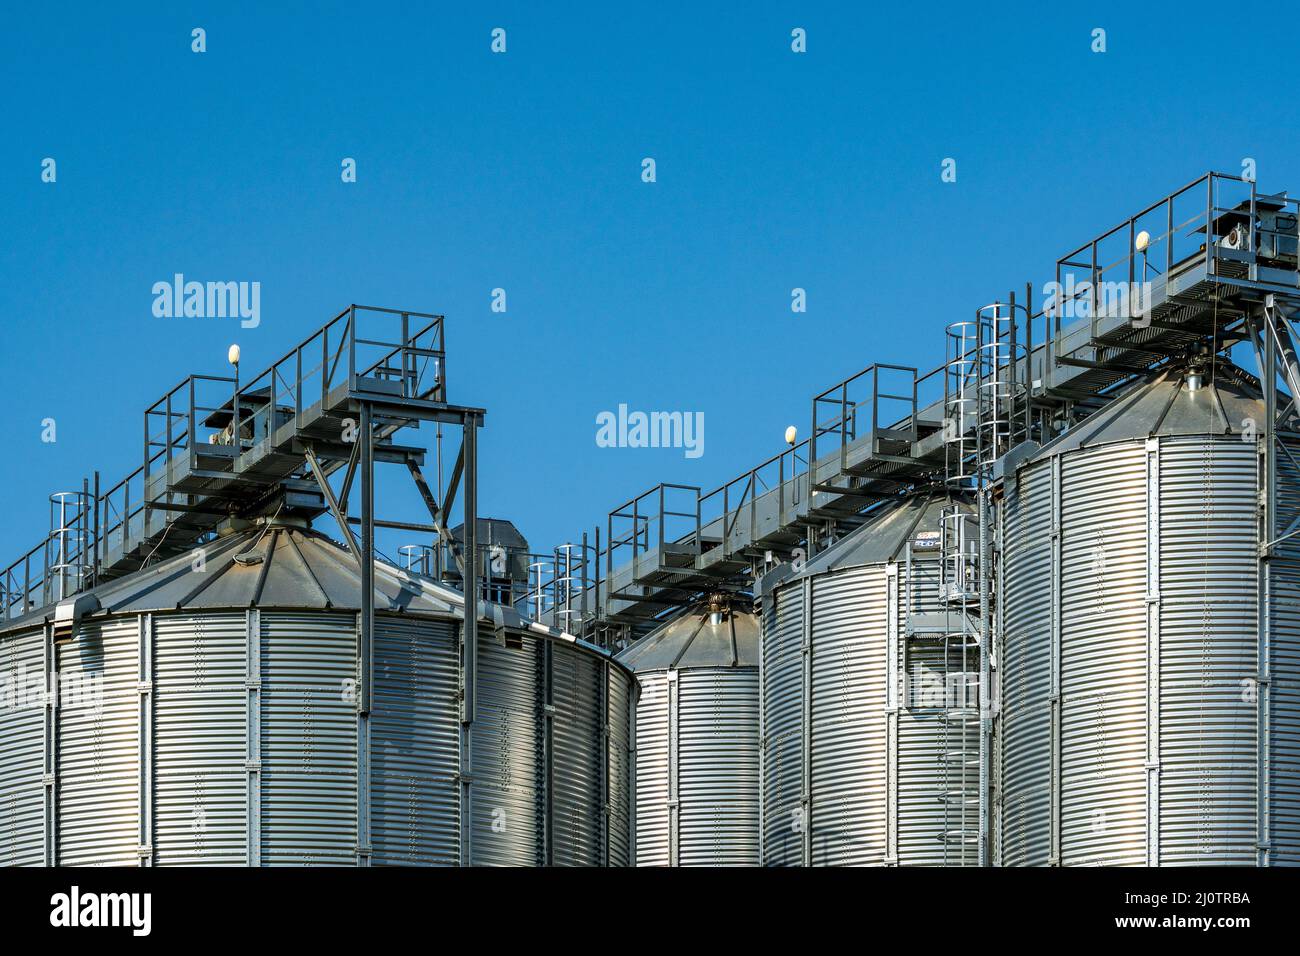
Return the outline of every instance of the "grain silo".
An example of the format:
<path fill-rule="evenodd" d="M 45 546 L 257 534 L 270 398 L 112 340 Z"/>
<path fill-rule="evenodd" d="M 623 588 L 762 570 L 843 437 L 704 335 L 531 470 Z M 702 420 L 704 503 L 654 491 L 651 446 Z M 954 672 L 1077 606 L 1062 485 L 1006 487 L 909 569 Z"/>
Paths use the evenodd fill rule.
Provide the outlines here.
<path fill-rule="evenodd" d="M 749 599 L 718 593 L 640 639 L 619 655 L 619 660 L 634 671 L 642 692 L 636 708 L 636 728 L 634 862 L 640 866 L 753 866 L 759 863 L 759 619 L 746 605 Z"/>
<path fill-rule="evenodd" d="M 888 502 L 873 512 L 867 523 L 809 562 L 802 570 L 778 569 L 765 580 L 761 663 L 763 739 L 763 864 L 768 865 L 960 865 L 976 863 L 978 828 L 978 706 L 972 682 L 978 679 L 978 649 L 942 587 L 944 531 L 969 521 L 969 508 L 940 491 L 929 491 Z"/>
<path fill-rule="evenodd" d="M 373 703 L 365 714 L 358 705 L 361 570 L 354 556 L 296 518 L 233 523 L 194 553 L 179 555 L 6 623 L 0 634 L 0 673 L 5 679 L 0 725 L 0 863 L 23 865 L 625 865 L 629 857 L 631 712 L 636 691 L 631 673 L 597 648 L 521 619 L 507 608 L 480 604 L 487 621 L 478 630 L 477 712 L 468 733 L 460 711 L 464 599 L 460 593 L 380 561 L 374 567 Z"/>
<path fill-rule="evenodd" d="M 1005 478 L 1003 510 L 1005 616 L 999 726 L 1002 801 L 998 857 L 1002 865 L 1244 865 L 1300 863 L 1300 787 L 1296 773 L 1300 742 L 1300 554 L 1295 537 L 1260 545 L 1266 412 L 1255 381 L 1235 367 L 1202 365 L 1165 372 L 1116 400 L 1040 450 Z M 1300 471 L 1293 425 L 1281 434 L 1276 487 L 1280 530 L 1290 525 L 1300 504 Z"/>

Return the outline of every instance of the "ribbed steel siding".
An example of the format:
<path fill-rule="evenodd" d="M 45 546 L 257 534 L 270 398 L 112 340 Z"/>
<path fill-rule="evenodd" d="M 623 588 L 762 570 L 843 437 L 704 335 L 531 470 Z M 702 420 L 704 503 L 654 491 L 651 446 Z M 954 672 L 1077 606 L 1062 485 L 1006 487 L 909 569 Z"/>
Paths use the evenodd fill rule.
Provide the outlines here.
<path fill-rule="evenodd" d="M 456 777 L 459 759 L 458 659 L 456 630 L 452 622 L 381 617 L 376 620 L 374 651 L 374 693 L 370 729 L 371 753 L 371 836 L 373 865 L 456 865 L 459 853 L 459 795 Z"/>
<path fill-rule="evenodd" d="M 354 865 L 358 859 L 358 717 L 351 682 L 357 679 L 355 614 L 255 611 L 256 688 L 249 688 L 249 613 L 215 611 L 88 620 L 59 652 L 63 674 L 102 681 L 102 708 L 64 699 L 58 716 L 58 861 L 64 865 L 243 864 L 249 859 L 249 820 L 260 820 L 257 848 L 262 865 Z M 374 707 L 369 721 L 371 861 L 377 864 L 455 864 L 459 856 L 459 627 L 451 622 L 380 616 L 376 626 Z M 554 857 L 559 863 L 625 865 L 629 860 L 631 677 L 594 652 L 558 641 L 554 644 Z M 479 720 L 475 722 L 475 863 L 539 863 L 547 816 L 541 763 L 543 642 L 533 635 L 512 635 L 507 647 L 487 628 L 480 637 Z M 38 864 L 44 861 L 43 709 L 0 711 L 0 861 Z M 36 681 L 44 669 L 44 634 L 36 632 L 0 641 L 0 667 L 11 670 L 24 661 Z M 249 773 L 249 699 L 257 700 L 259 772 Z"/>
<path fill-rule="evenodd" d="M 1142 865 L 1146 856 L 1145 808 L 1146 790 L 1146 460 L 1142 445 L 1108 446 L 1067 456 L 1062 464 L 1061 673 L 1061 864 L 1066 865 Z"/>
<path fill-rule="evenodd" d="M 801 649 L 803 641 L 803 589 L 800 583 L 777 591 L 766 607 L 761 645 L 762 791 L 762 864 L 770 866 L 801 866 L 803 855 L 803 662 Z"/>
<path fill-rule="evenodd" d="M 608 669 L 609 773 L 609 798 L 610 808 L 608 865 L 623 867 L 631 864 L 632 824 L 632 719 L 635 691 L 632 676 L 619 667 L 611 665 Z M 755 748 L 758 736 L 755 731 Z"/>
<path fill-rule="evenodd" d="M 1270 562 L 1272 593 L 1269 622 L 1271 629 L 1270 668 L 1272 680 L 1268 687 L 1270 764 L 1269 795 L 1269 862 L 1274 865 L 1300 866 L 1300 537 L 1292 537 L 1279 544 Z M 1278 529 L 1284 530 L 1300 517 L 1300 465 L 1300 442 L 1286 441 L 1290 456 L 1278 453 Z"/>
<path fill-rule="evenodd" d="M 345 694 L 346 682 L 357 680 L 356 616 L 315 613 L 263 612 L 261 616 L 262 660 L 261 720 L 262 775 L 261 861 L 263 865 L 355 865 L 357 858 L 357 718 L 355 701 Z"/>
<path fill-rule="evenodd" d="M 102 707 L 84 703 L 71 707 L 60 701 L 58 747 L 59 865 L 72 866 L 138 865 L 139 794 L 138 789 L 139 752 L 138 733 L 139 692 L 137 688 L 139 619 L 131 618 L 89 622 L 81 628 L 75 640 L 59 648 L 59 672 L 102 681 Z"/>
<path fill-rule="evenodd" d="M 1001 705 L 996 730 L 1001 750 L 1001 827 L 997 861 L 1004 866 L 1044 866 L 1049 862 L 1051 798 L 1050 647 L 1052 568 L 1050 468 L 1039 465 L 1020 473 L 1014 494 L 1008 494 L 1004 515 L 1004 574 L 1001 601 L 1004 616 L 1001 670 Z"/>
<path fill-rule="evenodd" d="M 0 637 L 0 679 L 8 689 L 0 698 L 0 866 L 38 866 L 44 863 L 44 756 L 43 752 L 45 667 L 43 632 L 39 630 Z"/>
<path fill-rule="evenodd" d="M 887 624 L 886 576 L 882 566 L 870 566 L 812 579 L 812 714 L 811 741 L 804 741 L 811 754 L 811 797 L 810 816 L 813 865 L 828 866 L 881 864 L 886 860 L 887 770 L 886 684 Z"/>
<path fill-rule="evenodd" d="M 488 631 L 479 634 L 477 710 L 473 733 L 473 865 L 533 866 L 542 863 L 542 794 L 546 786 L 543 780 L 541 714 L 541 641 L 530 635 L 522 637 L 523 647 L 501 646 Z"/>
<path fill-rule="evenodd" d="M 671 866 L 670 761 L 669 734 L 670 689 L 666 671 L 649 671 L 638 674 L 641 692 L 636 709 L 636 818 L 635 822 L 636 862 L 638 866 Z"/>
<path fill-rule="evenodd" d="M 1256 505 L 1257 499 L 1257 458 L 1255 444 L 1232 439 L 1213 441 L 1162 440 L 1160 447 L 1160 791 L 1158 830 L 1161 865 L 1253 865 L 1256 851 L 1256 761 L 1258 706 L 1249 688 L 1258 670 Z"/>
<path fill-rule="evenodd" d="M 1258 670 L 1256 515 L 1257 448 L 1234 437 L 1107 445 L 1067 455 L 1062 462 L 1061 675 L 1061 863 L 1065 865 L 1170 865 L 1249 864 L 1257 860 L 1258 711 L 1251 682 Z M 1005 596 L 1007 615 L 1000 736 L 1004 748 L 1002 862 L 1008 865 L 1046 863 L 1050 849 L 1039 794 L 1051 792 L 1044 712 L 1050 619 L 1050 556 L 1038 542 L 1049 540 L 1048 463 L 1043 461 L 1019 477 L 1019 498 L 1008 503 Z M 1295 704 L 1276 692 L 1278 678 L 1295 675 L 1296 604 L 1278 592 L 1269 611 L 1275 624 L 1273 750 L 1269 788 L 1278 807 L 1277 793 L 1295 786 L 1284 755 L 1295 750 Z M 1286 558 L 1275 567 L 1283 593 L 1290 563 Z M 1149 766 L 1149 744 L 1158 760 Z"/>
<path fill-rule="evenodd" d="M 758 864 L 758 693 L 757 668 L 690 669 L 678 672 L 678 695 L 677 766 L 680 809 L 678 864 L 686 866 L 753 866 Z"/>
<path fill-rule="evenodd" d="M 605 713 L 601 706 L 604 662 L 581 650 L 557 642 L 553 649 L 553 700 L 555 711 L 553 726 L 553 852 L 555 865 L 596 866 L 602 863 L 605 822 L 602 786 L 606 773 L 603 740 Z"/>
<path fill-rule="evenodd" d="M 246 684 L 247 628 L 246 613 L 153 615 L 154 861 L 156 865 L 244 865 L 247 860 Z"/>

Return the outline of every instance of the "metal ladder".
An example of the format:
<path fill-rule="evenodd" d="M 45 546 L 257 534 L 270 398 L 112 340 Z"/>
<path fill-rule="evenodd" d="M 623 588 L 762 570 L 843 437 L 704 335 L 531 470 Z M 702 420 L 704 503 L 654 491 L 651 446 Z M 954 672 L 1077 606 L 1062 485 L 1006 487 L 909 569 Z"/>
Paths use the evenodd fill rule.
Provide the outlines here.
<path fill-rule="evenodd" d="M 993 534 L 990 494 L 995 464 L 1006 451 L 1028 438 L 1028 388 L 1016 371 L 1027 358 L 1026 348 L 1017 338 L 1017 318 L 1021 311 L 1028 320 L 1028 307 L 1023 304 L 996 302 L 978 309 L 974 318 L 950 324 L 946 331 L 944 423 L 945 481 L 952 493 L 974 497 L 974 513 L 957 503 L 942 514 L 940 597 L 951 624 L 944 632 L 944 675 L 951 675 L 956 650 L 959 686 L 947 680 L 943 715 L 944 731 L 941 755 L 943 787 L 945 861 L 949 844 L 960 848 L 963 864 L 973 846 L 977 865 L 987 865 L 990 858 L 990 804 L 991 718 L 988 690 L 992 683 L 992 636 L 995 608 L 991 553 Z M 975 797 L 968 795 L 973 771 L 979 776 Z M 977 743 L 971 747 L 971 723 L 978 723 Z M 972 656 L 979 660 L 972 684 Z"/>

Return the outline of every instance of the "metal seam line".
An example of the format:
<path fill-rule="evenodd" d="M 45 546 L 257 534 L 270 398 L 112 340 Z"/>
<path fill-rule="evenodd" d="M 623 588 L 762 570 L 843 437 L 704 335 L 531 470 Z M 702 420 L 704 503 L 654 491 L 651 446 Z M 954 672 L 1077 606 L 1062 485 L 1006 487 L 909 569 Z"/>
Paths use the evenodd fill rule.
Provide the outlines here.
<path fill-rule="evenodd" d="M 1146 579 L 1146 617 L 1147 635 L 1146 658 L 1146 696 L 1147 747 L 1146 762 L 1147 802 L 1147 837 L 1146 858 L 1148 867 L 1160 866 L 1160 784 L 1161 607 L 1160 514 L 1160 439 L 1151 437 L 1146 443 L 1146 504 L 1147 508 Z"/>
<path fill-rule="evenodd" d="M 153 657 L 152 653 L 153 635 L 153 614 L 145 613 L 138 616 L 137 623 L 137 744 L 138 748 L 137 785 L 138 813 L 137 854 L 140 866 L 147 867 L 153 864 L 153 749 L 154 736 L 153 713 Z"/>

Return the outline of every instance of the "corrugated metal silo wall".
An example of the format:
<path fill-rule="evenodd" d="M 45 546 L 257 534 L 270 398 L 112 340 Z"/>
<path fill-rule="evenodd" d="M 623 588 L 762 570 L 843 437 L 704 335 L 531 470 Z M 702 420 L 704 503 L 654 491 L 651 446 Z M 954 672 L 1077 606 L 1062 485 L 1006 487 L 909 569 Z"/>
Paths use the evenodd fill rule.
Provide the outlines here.
<path fill-rule="evenodd" d="M 642 696 L 637 706 L 636 803 L 636 862 L 638 866 L 756 866 L 759 860 L 759 757 L 758 668 L 715 667 L 638 673 Z"/>
<path fill-rule="evenodd" d="M 1259 779 L 1273 809 L 1272 862 L 1294 861 L 1296 780 L 1297 550 L 1289 544 L 1274 564 L 1272 683 L 1262 692 L 1269 701 L 1270 755 L 1259 750 L 1257 546 L 1258 458 L 1256 444 L 1231 439 L 1166 439 L 1099 446 L 1030 465 L 1022 471 L 1005 507 L 1005 638 L 1000 716 L 1002 823 L 998 859 L 1005 865 L 1124 865 L 1251 864 L 1257 862 Z M 1297 495 L 1292 477 L 1282 511 L 1296 512 Z"/>
<path fill-rule="evenodd" d="M 43 688 L 47 672 L 44 634 L 38 629 L 0 638 L 0 677 L 5 691 L 0 696 L 0 866 L 38 866 L 44 864 L 45 770 L 43 741 L 45 709 L 29 698 L 37 687 Z"/>
<path fill-rule="evenodd" d="M 1272 592 L 1270 609 L 1271 655 L 1270 668 L 1275 678 L 1268 688 L 1269 706 L 1270 753 L 1273 769 L 1269 790 L 1271 862 L 1277 865 L 1300 866 L 1300 537 L 1291 537 L 1278 545 L 1276 557 L 1269 562 Z M 1300 520 L 1300 440 L 1289 439 L 1285 441 L 1287 454 L 1278 456 L 1278 527 L 1285 530 Z"/>
<path fill-rule="evenodd" d="M 766 603 L 762 647 L 763 788 L 763 863 L 769 865 L 885 865 L 956 865 L 975 862 L 975 849 L 963 836 L 976 825 L 973 801 L 978 791 L 977 767 L 971 760 L 978 742 L 978 723 L 955 719 L 945 694 L 954 675 L 947 669 L 942 643 L 906 639 L 906 563 L 837 571 L 781 587 Z M 938 611 L 938 565 L 932 560 L 912 563 L 913 611 Z M 892 715 L 887 696 L 889 667 L 894 667 L 898 707 Z M 812 605 L 811 623 L 805 623 L 804 605 Z"/>
<path fill-rule="evenodd" d="M 109 865 L 316 865 L 367 862 L 358 837 L 369 830 L 370 862 L 381 865 L 456 864 L 460 858 L 459 622 L 379 615 L 374 646 L 374 706 L 368 719 L 356 712 L 356 616 L 351 613 L 256 611 L 142 614 L 84 622 L 73 641 L 53 649 L 44 630 L 0 637 L 0 672 L 10 684 L 21 670 L 29 683 L 41 681 L 51 652 L 63 677 L 59 708 L 46 708 L 43 693 L 0 702 L 0 861 L 14 864 Z M 480 699 L 473 735 L 474 768 L 472 853 L 474 864 L 539 864 L 545 827 L 550 826 L 553 862 L 586 865 L 629 863 L 632 677 L 607 659 L 571 643 L 518 634 L 504 643 L 488 628 L 479 635 Z M 541 698 L 544 645 L 551 645 L 555 706 L 548 711 Z M 43 745 L 47 721 L 58 751 L 48 770 Z M 90 691 L 84 699 L 68 692 L 70 677 Z M 557 789 L 549 815 L 544 795 L 552 779 Z M 56 811 L 59 831 L 46 832 Z M 357 791 L 358 772 L 369 784 Z"/>

